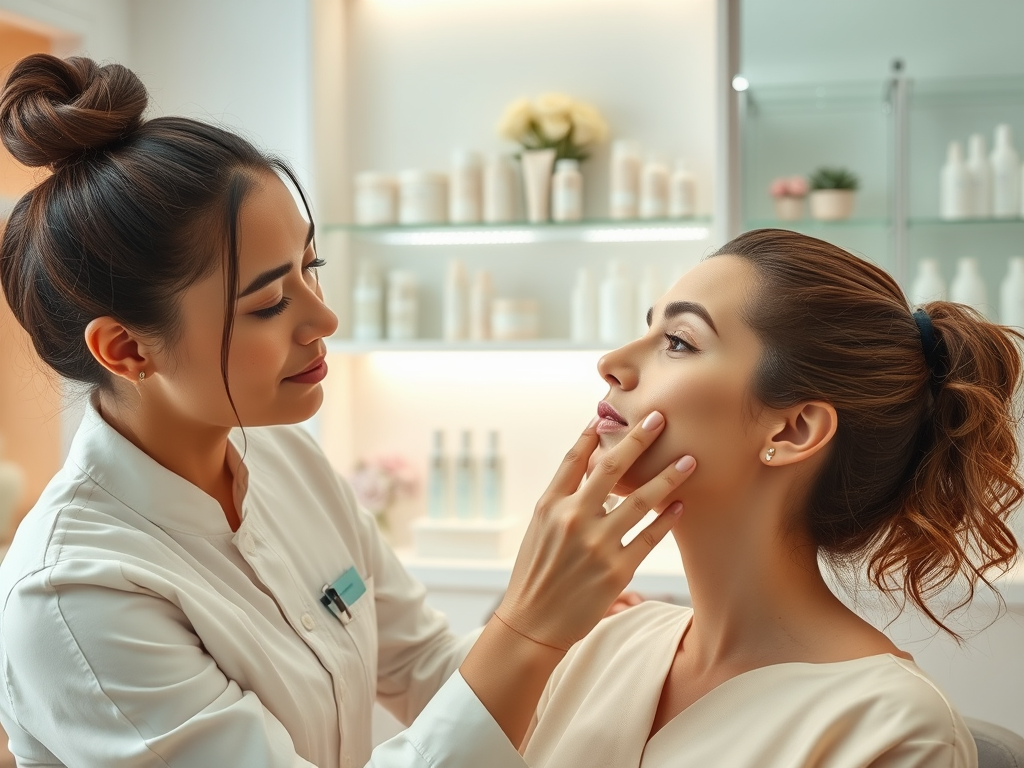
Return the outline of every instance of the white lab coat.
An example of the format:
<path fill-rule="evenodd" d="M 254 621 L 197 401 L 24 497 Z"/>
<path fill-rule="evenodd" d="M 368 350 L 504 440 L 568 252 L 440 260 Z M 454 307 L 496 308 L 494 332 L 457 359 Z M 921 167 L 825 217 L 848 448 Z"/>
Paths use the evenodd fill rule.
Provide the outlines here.
<path fill-rule="evenodd" d="M 352 768 L 371 760 L 371 711 L 376 699 L 413 727 L 375 752 L 371 765 L 382 768 L 434 766 L 520 768 L 525 764 L 456 671 L 472 641 L 452 636 L 443 617 L 424 604 L 425 589 L 407 574 L 311 438 L 298 427 L 251 428 L 230 434 L 231 449 L 245 457 L 236 477 L 235 497 L 243 522 L 233 533 L 216 501 L 145 455 L 105 423 L 90 403 L 65 464 L 20 527 L 0 568 L 0 718 L 19 766 L 274 768 L 285 767 Z M 319 602 L 320 590 L 352 566 L 362 576 L 368 592 L 352 606 L 352 619 L 343 624 Z M 419 714 L 443 685 L 437 701 Z"/>

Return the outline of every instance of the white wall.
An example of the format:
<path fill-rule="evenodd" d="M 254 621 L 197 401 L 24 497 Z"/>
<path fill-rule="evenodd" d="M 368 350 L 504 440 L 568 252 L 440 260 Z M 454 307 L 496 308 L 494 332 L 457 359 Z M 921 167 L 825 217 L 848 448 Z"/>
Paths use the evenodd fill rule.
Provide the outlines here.
<path fill-rule="evenodd" d="M 311 68 L 309 5 L 305 0 L 174 0 L 134 0 L 129 5 L 133 51 L 131 62 L 151 93 L 151 114 L 180 114 L 216 122 L 244 134 L 260 147 L 282 156 L 292 164 L 306 187 L 312 188 Z"/>

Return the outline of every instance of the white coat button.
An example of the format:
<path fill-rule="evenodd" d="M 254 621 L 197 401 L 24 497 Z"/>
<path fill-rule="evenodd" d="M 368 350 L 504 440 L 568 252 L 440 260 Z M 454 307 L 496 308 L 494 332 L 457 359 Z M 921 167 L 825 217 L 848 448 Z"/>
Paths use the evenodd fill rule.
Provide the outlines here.
<path fill-rule="evenodd" d="M 255 554 L 257 549 L 255 541 L 251 534 L 246 534 L 244 542 L 244 546 L 247 553 L 251 555 Z"/>
<path fill-rule="evenodd" d="M 304 613 L 301 617 L 301 622 L 305 629 L 311 631 L 315 628 L 316 622 L 314 618 L 308 613 Z"/>

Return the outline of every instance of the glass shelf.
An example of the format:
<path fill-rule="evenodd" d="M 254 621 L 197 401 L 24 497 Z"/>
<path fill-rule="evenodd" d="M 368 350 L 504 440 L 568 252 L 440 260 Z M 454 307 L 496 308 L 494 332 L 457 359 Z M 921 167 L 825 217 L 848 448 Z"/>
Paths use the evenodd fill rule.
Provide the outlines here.
<path fill-rule="evenodd" d="M 924 217 L 915 217 L 908 220 L 908 227 L 961 227 L 965 226 L 1000 227 L 1019 227 L 1024 225 L 1024 218 L 976 218 L 948 219 Z"/>
<path fill-rule="evenodd" d="M 545 242 L 627 243 L 697 241 L 710 238 L 710 217 L 684 219 L 630 220 L 586 220 L 581 222 L 532 224 L 524 222 L 490 225 L 368 226 L 351 224 L 327 225 L 325 230 L 346 232 L 360 240 L 389 245 L 436 246 L 469 245 L 512 245 Z"/>
<path fill-rule="evenodd" d="M 358 341 L 350 339 L 327 339 L 327 352 L 340 354 L 359 355 L 381 352 L 493 352 L 497 351 L 552 352 L 608 351 L 616 345 L 601 342 L 585 343 L 574 342 L 567 339 L 541 339 L 506 341 L 491 340 L 485 341 L 464 341 L 452 342 L 439 339 L 419 339 L 403 341 Z"/>
<path fill-rule="evenodd" d="M 776 219 L 762 219 L 748 220 L 743 224 L 746 231 L 765 228 L 788 229 L 801 232 L 810 231 L 823 231 L 849 229 L 886 229 L 892 224 L 888 219 L 880 218 L 855 218 L 833 221 L 823 221 L 810 218 L 793 221 L 784 221 Z"/>

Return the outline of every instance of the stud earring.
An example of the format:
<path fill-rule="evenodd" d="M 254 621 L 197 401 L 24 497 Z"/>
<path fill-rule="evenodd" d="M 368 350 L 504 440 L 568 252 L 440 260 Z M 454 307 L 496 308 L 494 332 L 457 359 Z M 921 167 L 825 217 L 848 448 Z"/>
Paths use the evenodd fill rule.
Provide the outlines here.
<path fill-rule="evenodd" d="M 770 462 L 773 458 L 777 450 L 773 447 L 769 447 L 766 452 L 765 459 L 766 462 Z"/>
<path fill-rule="evenodd" d="M 139 381 L 140 383 L 144 382 L 146 374 L 144 370 L 139 373 Z"/>

